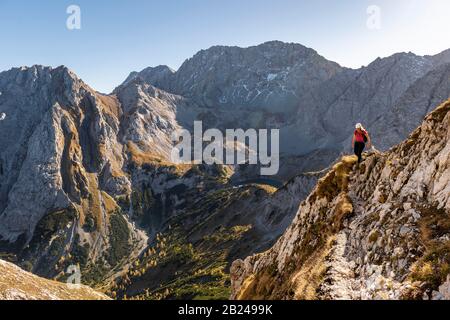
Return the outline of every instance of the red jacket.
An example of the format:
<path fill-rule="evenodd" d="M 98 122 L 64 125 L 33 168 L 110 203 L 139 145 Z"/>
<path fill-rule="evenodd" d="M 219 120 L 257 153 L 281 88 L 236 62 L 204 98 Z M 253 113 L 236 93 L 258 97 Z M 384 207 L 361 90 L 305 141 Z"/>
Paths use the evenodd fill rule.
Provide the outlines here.
<path fill-rule="evenodd" d="M 367 131 L 363 130 L 362 131 L 356 130 L 355 130 L 354 134 L 356 143 L 357 142 L 360 142 L 365 143 L 365 139 L 364 138 L 368 139 L 368 135 Z"/>

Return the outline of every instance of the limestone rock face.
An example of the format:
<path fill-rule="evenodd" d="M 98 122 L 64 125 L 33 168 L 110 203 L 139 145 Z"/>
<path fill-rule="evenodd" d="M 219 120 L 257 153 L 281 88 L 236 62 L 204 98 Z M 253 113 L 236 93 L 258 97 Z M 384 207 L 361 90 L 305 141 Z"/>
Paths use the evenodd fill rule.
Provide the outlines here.
<path fill-rule="evenodd" d="M 109 161 L 119 170 L 123 160 L 116 140 L 116 135 L 119 129 L 117 104 L 113 101 L 99 96 L 65 67 L 54 69 L 35 66 L 31 68 L 15 69 L 1 74 L 0 86 L 2 93 L 1 107 L 9 115 L 0 128 L 2 137 L 1 142 L 3 171 L 0 189 L 1 206 L 0 229 L 1 239 L 15 242 L 22 234 L 25 241 L 29 240 L 37 223 L 46 213 L 81 204 L 89 189 L 94 187 L 89 181 L 89 174 L 100 172 L 104 165 Z"/>
<path fill-rule="evenodd" d="M 29 68 L 14 69 L 0 74 L 0 106 L 7 115 L 0 128 L 1 163 L 2 167 L 0 186 L 0 240 L 3 248 L 20 252 L 34 267 L 33 271 L 40 274 L 50 276 L 55 274 L 55 266 L 60 258 L 81 247 L 82 240 L 87 255 L 94 261 L 109 248 L 108 234 L 112 233 L 109 222 L 110 215 L 117 211 L 119 198 L 127 197 L 131 191 L 130 181 L 123 170 L 126 156 L 118 139 L 121 128 L 120 121 L 123 113 L 116 96 L 104 96 L 94 91 L 65 67 L 54 68 L 34 66 Z M 83 262 L 89 258 L 83 254 Z"/>
<path fill-rule="evenodd" d="M 380 117 L 371 127 L 373 139 L 377 142 L 377 147 L 382 150 L 387 150 L 392 146 L 400 142 L 411 132 L 417 127 L 418 120 L 422 119 L 443 101 L 447 99 L 449 95 L 450 81 L 450 63 L 440 65 L 432 70 L 412 84 L 398 100 L 393 107 Z"/>
<path fill-rule="evenodd" d="M 115 92 L 123 108 L 122 127 L 121 138 L 124 143 L 131 142 L 138 145 L 142 151 L 147 152 L 170 159 L 170 152 L 173 145 L 172 140 L 172 134 L 177 130 L 181 128 L 177 121 L 177 109 L 183 109 L 184 98 L 167 93 L 150 85 L 139 78 L 127 82 L 129 83 L 116 89 Z"/>
<path fill-rule="evenodd" d="M 236 261 L 231 268 L 233 299 L 392 299 L 415 298 L 438 299 L 446 297 L 448 260 L 450 199 L 450 100 L 427 116 L 423 124 L 410 135 L 408 139 L 384 154 L 376 153 L 368 155 L 363 163 L 358 166 L 347 156 L 323 178 L 300 208 L 294 221 L 277 243 L 267 252 Z"/>
<path fill-rule="evenodd" d="M 66 284 L 41 278 L 25 271 L 10 263 L 0 260 L 0 300 L 111 300 L 105 295 L 95 291 L 87 286 Z"/>

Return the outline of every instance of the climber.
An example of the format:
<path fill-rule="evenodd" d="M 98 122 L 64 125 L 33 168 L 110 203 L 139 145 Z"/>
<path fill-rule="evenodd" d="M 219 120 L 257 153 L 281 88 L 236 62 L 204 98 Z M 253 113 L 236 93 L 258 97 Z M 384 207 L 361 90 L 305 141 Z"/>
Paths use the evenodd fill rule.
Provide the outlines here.
<path fill-rule="evenodd" d="M 357 123 L 359 124 L 356 124 L 356 129 L 353 136 L 352 143 L 352 148 L 354 149 L 354 153 L 358 156 L 358 163 L 361 163 L 362 159 L 362 154 L 365 148 L 367 143 L 369 148 L 371 147 L 372 143 L 370 137 L 368 133 L 364 128 L 361 123 Z"/>

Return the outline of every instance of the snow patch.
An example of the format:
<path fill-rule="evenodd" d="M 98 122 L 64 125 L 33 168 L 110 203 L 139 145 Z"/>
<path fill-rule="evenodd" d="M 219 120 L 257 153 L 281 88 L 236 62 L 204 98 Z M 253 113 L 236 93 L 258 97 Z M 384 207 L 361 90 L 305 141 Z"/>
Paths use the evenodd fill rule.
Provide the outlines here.
<path fill-rule="evenodd" d="M 276 74 L 270 73 L 269 75 L 268 73 L 267 80 L 268 81 L 270 81 L 268 82 L 272 81 L 277 78 L 278 74 Z"/>

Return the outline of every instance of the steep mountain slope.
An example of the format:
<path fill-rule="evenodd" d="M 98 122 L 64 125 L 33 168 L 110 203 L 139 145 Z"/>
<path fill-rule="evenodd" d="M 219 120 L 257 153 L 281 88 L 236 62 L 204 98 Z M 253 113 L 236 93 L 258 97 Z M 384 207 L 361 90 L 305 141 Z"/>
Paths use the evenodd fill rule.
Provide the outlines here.
<path fill-rule="evenodd" d="M 449 298 L 447 278 L 449 274 L 450 256 L 449 245 L 450 195 L 450 102 L 449 100 L 426 117 L 422 125 L 410 135 L 408 139 L 384 154 L 372 154 L 357 168 L 354 157 L 345 157 L 323 178 L 300 208 L 294 221 L 277 243 L 267 252 L 234 262 L 232 268 L 232 298 L 246 299 L 356 299 Z"/>
<path fill-rule="evenodd" d="M 170 159 L 170 152 L 172 148 L 172 133 L 181 128 L 178 123 L 176 117 L 178 109 L 186 108 L 183 98 L 178 96 L 167 93 L 148 84 L 138 79 L 127 81 L 127 84 L 116 89 L 115 93 L 122 107 L 123 115 L 121 119 L 121 127 L 120 136 L 123 143 L 131 142 L 138 146 L 144 152 L 148 152 L 162 157 L 166 159 Z"/>
<path fill-rule="evenodd" d="M 22 270 L 13 264 L 0 260 L 0 300 L 110 300 L 107 296 L 97 292 L 88 287 L 80 285 L 78 286 L 65 284 L 40 278 L 32 274 Z"/>
<path fill-rule="evenodd" d="M 8 115 L 0 128 L 2 137 L 1 141 L 3 169 L 4 173 L 1 182 L 1 214 L 0 233 L 3 240 L 16 241 L 22 236 L 22 241 L 29 241 L 38 222 L 47 212 L 60 210 L 69 207 L 71 203 L 77 203 L 80 215 L 84 210 L 82 201 L 92 189 L 98 188 L 97 181 L 90 181 L 92 174 L 98 174 L 108 161 L 112 171 L 119 172 L 123 161 L 114 133 L 118 128 L 118 122 L 114 120 L 120 111 L 115 99 L 98 96 L 72 73 L 64 67 L 53 69 L 36 66 L 28 69 L 15 69 L 1 74 L 0 86 L 2 94 L 0 103 Z"/>
<path fill-rule="evenodd" d="M 121 246 L 128 246 L 132 256 L 139 253 L 147 239 L 127 225 L 126 216 L 121 215 L 120 201 L 131 193 L 130 182 L 123 170 L 125 159 L 122 145 L 118 140 L 122 110 L 115 96 L 103 96 L 92 90 L 65 67 L 51 68 L 36 66 L 30 68 L 13 69 L 0 75 L 1 107 L 8 115 L 0 128 L 0 141 L 3 169 L 1 178 L 0 237 L 2 249 L 18 254 L 23 266 L 41 275 L 52 277 L 63 271 L 67 265 L 79 263 L 83 268 L 98 264 L 106 268 L 113 268 L 124 257 L 115 257 L 115 246 L 110 240 L 118 233 L 123 235 Z M 114 228 L 119 225 L 128 232 Z"/>
<path fill-rule="evenodd" d="M 167 161 L 171 146 L 171 134 L 182 126 L 177 122 L 186 115 L 185 123 L 192 120 L 191 110 L 198 107 L 182 97 L 162 91 L 137 78 L 118 88 L 114 95 L 104 96 L 94 91 L 65 67 L 55 68 L 35 66 L 30 68 L 13 69 L 0 75 L 0 109 L 8 114 L 0 129 L 2 168 L 1 177 L 0 252 L 11 253 L 20 266 L 42 276 L 64 280 L 69 265 L 79 265 L 82 273 L 82 282 L 107 289 L 118 279 L 118 283 L 126 283 L 122 291 L 117 290 L 118 295 L 143 296 L 142 283 L 147 286 L 143 289 L 153 290 L 151 297 L 157 297 L 163 283 L 183 270 L 187 275 L 186 282 L 176 288 L 184 292 L 171 293 L 173 297 L 197 296 L 199 292 L 190 289 L 199 282 L 210 287 L 220 296 L 220 290 L 229 290 L 228 266 L 232 261 L 269 247 L 290 223 L 298 205 L 305 195 L 304 189 L 311 188 L 321 173 L 300 176 L 271 197 L 275 190 L 266 186 L 251 185 L 233 186 L 231 182 L 232 168 L 222 166 L 176 165 Z M 149 262 L 144 253 L 155 249 L 161 236 L 172 239 L 176 254 L 168 256 L 164 264 L 167 268 L 150 268 L 149 274 L 131 283 L 124 281 L 137 265 Z M 190 242 L 198 254 L 191 264 L 178 268 L 178 245 L 186 246 Z M 219 263 L 221 278 L 188 278 L 199 269 L 213 270 L 210 262 Z M 238 240 L 242 238 L 248 242 L 244 247 Z M 273 199 L 273 203 L 267 203 L 267 198 Z M 195 233 L 190 229 L 199 228 Z"/>
<path fill-rule="evenodd" d="M 438 65 L 450 63 L 450 49 L 448 49 L 436 55 L 432 56 L 426 56 L 427 58 L 431 58 L 434 64 L 434 65 L 438 66 Z"/>
<path fill-rule="evenodd" d="M 122 85 L 127 85 L 131 81 L 139 77 L 145 80 L 147 83 L 159 88 L 165 88 L 171 80 L 175 72 L 175 71 L 167 66 L 161 66 L 163 65 L 155 67 L 149 67 L 145 69 L 140 72 L 132 72 L 125 81 Z"/>
<path fill-rule="evenodd" d="M 417 127 L 417 123 L 426 115 L 433 110 L 434 107 L 447 99 L 450 94 L 449 90 L 450 86 L 450 63 L 440 65 L 412 84 L 393 107 L 385 113 L 381 115 L 377 121 L 371 127 L 372 137 L 377 141 L 377 148 L 387 150 L 392 146 L 400 142 L 412 131 Z"/>
<path fill-rule="evenodd" d="M 316 128 L 321 128 L 326 133 L 324 145 L 333 145 L 347 139 L 352 134 L 355 123 L 364 121 L 365 125 L 369 128 L 373 121 L 388 111 L 413 82 L 424 75 L 432 67 L 432 63 L 425 58 L 410 54 L 397 54 L 390 57 L 376 60 L 367 67 L 340 74 L 326 82 L 311 95 L 316 98 L 305 106 L 316 105 L 318 123 Z M 305 124 L 301 122 L 297 124 L 301 127 Z"/>
<path fill-rule="evenodd" d="M 182 96 L 190 102 L 195 119 L 202 120 L 206 128 L 212 127 L 222 129 L 239 127 L 244 128 L 276 128 L 281 130 L 282 168 L 289 167 L 293 173 L 308 170 L 320 170 L 326 167 L 343 151 L 348 151 L 355 123 L 362 122 L 374 135 L 376 146 L 384 150 L 401 141 L 415 127 L 419 125 L 424 115 L 422 101 L 409 99 L 408 113 L 402 113 L 409 95 L 419 94 L 432 100 L 433 105 L 443 102 L 450 96 L 450 87 L 443 85 L 446 77 L 439 78 L 439 74 L 445 71 L 450 60 L 448 52 L 433 56 L 418 56 L 411 53 L 399 53 L 383 59 L 379 58 L 368 66 L 355 70 L 344 68 L 322 57 L 313 50 L 299 45 L 273 41 L 257 46 L 245 48 L 217 46 L 201 51 L 185 62 L 176 72 L 164 66 L 146 69 L 141 72 L 133 72 L 125 83 L 137 78 L 161 89 Z M 278 176 L 285 181 L 294 175 L 284 172 Z M 394 118 L 397 122 L 395 127 L 404 129 L 397 131 L 391 127 Z M 178 116 L 180 125 L 184 126 L 183 116 Z"/>
<path fill-rule="evenodd" d="M 133 203 L 139 203 L 133 214 L 144 221 L 144 225 L 151 226 L 151 233 L 158 232 L 150 243 L 148 248 L 132 268 L 111 287 L 111 295 L 136 299 L 196 299 L 200 298 L 219 299 L 227 299 L 230 293 L 229 265 L 238 257 L 243 258 L 251 252 L 259 252 L 269 248 L 288 226 L 304 197 L 304 191 L 314 184 L 323 173 L 298 176 L 279 190 L 265 186 L 253 184 L 236 187 L 225 185 L 210 180 L 197 183 L 199 175 L 194 176 L 188 171 L 176 180 L 172 180 L 171 189 L 165 191 L 155 185 L 155 181 L 161 182 L 160 176 L 155 180 L 150 176 L 141 176 L 139 182 L 147 186 L 141 191 L 136 190 L 133 197 Z"/>
<path fill-rule="evenodd" d="M 450 87 L 441 84 L 446 79 L 440 75 L 449 67 L 444 63 L 450 61 L 443 58 L 425 57 L 418 56 L 411 53 L 400 53 L 389 57 L 376 60 L 366 67 L 356 70 L 346 70 L 337 74 L 317 87 L 302 103 L 303 107 L 295 118 L 295 123 L 287 127 L 284 135 L 287 140 L 284 144 L 289 145 L 291 150 L 302 152 L 318 149 L 325 150 L 348 151 L 355 123 L 363 122 L 366 128 L 373 134 L 374 141 L 378 148 L 384 150 L 405 139 L 409 132 L 419 125 L 426 113 L 421 112 L 424 104 L 422 100 L 406 99 L 413 94 L 431 97 L 435 106 L 450 98 Z M 393 127 L 393 114 L 398 113 L 394 109 L 400 105 L 404 106 L 407 100 L 409 113 L 404 113 L 402 117 L 395 117 L 397 121 Z M 393 133 L 393 128 L 402 128 L 397 134 Z M 301 136 L 300 142 L 289 138 Z M 427 108 L 432 108 L 428 101 Z M 435 94 L 439 90 L 439 95 Z M 305 128 L 310 130 L 305 132 Z"/>

